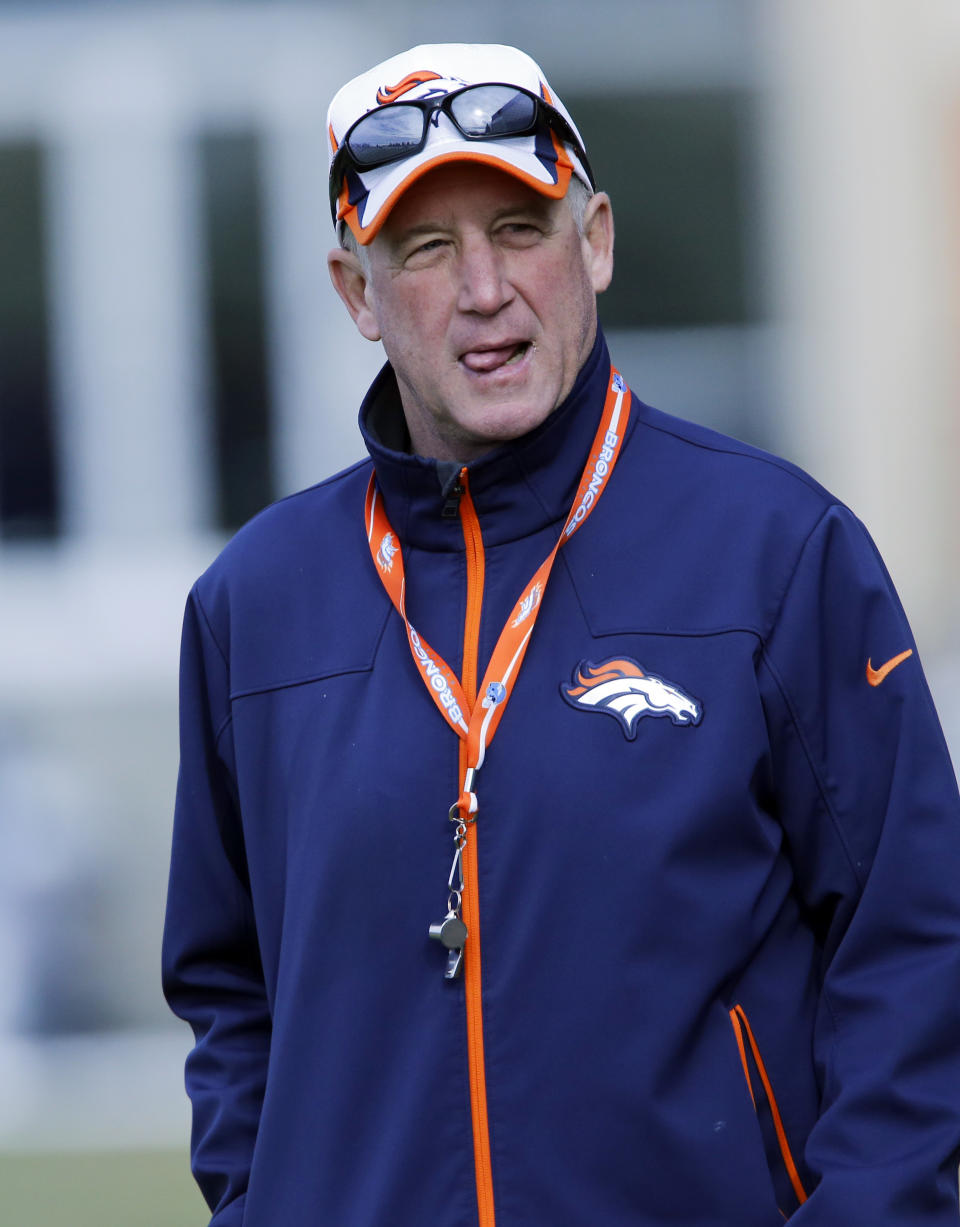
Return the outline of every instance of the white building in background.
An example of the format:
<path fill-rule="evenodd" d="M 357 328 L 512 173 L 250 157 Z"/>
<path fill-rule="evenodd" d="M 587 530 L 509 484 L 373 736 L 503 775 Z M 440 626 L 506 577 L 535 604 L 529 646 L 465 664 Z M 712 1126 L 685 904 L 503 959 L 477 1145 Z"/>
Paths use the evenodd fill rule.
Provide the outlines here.
<path fill-rule="evenodd" d="M 922 648 L 934 655 L 960 643 L 960 484 L 955 475 L 960 452 L 960 115 L 960 6 L 950 0 L 776 0 L 758 7 L 765 81 L 761 147 L 767 182 L 772 303 L 786 326 L 777 400 L 785 416 L 784 447 L 857 511 L 871 529 L 900 589 Z"/>
<path fill-rule="evenodd" d="M 328 284 L 325 256 L 331 241 L 326 179 L 325 112 L 330 95 L 351 74 L 412 43 L 458 39 L 514 42 L 531 50 L 567 95 L 675 94 L 735 90 L 753 98 L 754 137 L 743 153 L 755 194 L 745 224 L 748 262 L 765 296 L 764 323 L 617 333 L 613 348 L 643 399 L 733 432 L 745 419 L 852 505 L 875 534 L 911 615 L 957 756 L 960 743 L 960 669 L 950 663 L 960 650 L 960 368 L 955 355 L 960 293 L 960 5 L 941 0 L 610 0 L 599 5 L 603 38 L 579 39 L 584 7 L 569 0 L 523 8 L 493 0 L 477 15 L 422 5 L 263 3 L 0 6 L 0 147 L 28 139 L 43 149 L 48 319 L 61 532 L 53 541 L 0 543 L 0 850 L 16 828 L 20 855 L 42 860 L 42 840 L 78 849 L 77 860 L 101 866 L 96 894 L 76 923 L 109 953 L 99 990 L 105 1019 L 128 1027 L 166 1024 L 157 982 L 157 955 L 176 764 L 175 718 L 178 629 L 186 591 L 225 539 L 215 514 L 210 330 L 202 305 L 205 256 L 199 204 L 196 139 L 207 131 L 253 133 L 259 141 L 273 485 L 278 495 L 308 484 L 360 456 L 355 411 L 381 355 L 359 338 Z M 55 763 L 59 809 L 45 797 L 43 836 L 22 793 L 2 793 L 3 757 Z M 10 922 L 0 935 L 0 977 L 27 965 Z M 43 1013 L 26 970 L 20 976 L 22 1010 Z M 620 201 L 618 226 L 630 230 L 630 204 Z M 0 1142 L 23 1118 L 0 1118 Z M 629 159 L 630 132 L 617 134 Z"/>

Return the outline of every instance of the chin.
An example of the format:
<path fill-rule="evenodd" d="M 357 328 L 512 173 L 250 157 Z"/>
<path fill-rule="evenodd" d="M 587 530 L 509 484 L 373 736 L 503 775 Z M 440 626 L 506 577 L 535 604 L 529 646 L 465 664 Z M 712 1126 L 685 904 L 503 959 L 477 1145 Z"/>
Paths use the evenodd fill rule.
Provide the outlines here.
<path fill-rule="evenodd" d="M 480 415 L 472 422 L 457 423 L 457 433 L 462 442 L 474 448 L 482 448 L 488 451 L 502 444 L 521 438 L 537 428 L 553 412 L 553 406 L 545 404 L 540 406 L 521 405 L 517 406 L 505 406 L 492 413 Z"/>

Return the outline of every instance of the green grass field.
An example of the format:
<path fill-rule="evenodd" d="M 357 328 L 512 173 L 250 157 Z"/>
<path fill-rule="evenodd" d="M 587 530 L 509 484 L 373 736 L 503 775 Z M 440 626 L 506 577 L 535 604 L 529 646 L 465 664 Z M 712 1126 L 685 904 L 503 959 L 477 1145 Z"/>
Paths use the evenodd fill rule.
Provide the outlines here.
<path fill-rule="evenodd" d="M 186 1153 L 164 1151 L 0 1154 L 0 1227 L 201 1227 L 209 1221 L 209 1213 L 191 1177 Z"/>

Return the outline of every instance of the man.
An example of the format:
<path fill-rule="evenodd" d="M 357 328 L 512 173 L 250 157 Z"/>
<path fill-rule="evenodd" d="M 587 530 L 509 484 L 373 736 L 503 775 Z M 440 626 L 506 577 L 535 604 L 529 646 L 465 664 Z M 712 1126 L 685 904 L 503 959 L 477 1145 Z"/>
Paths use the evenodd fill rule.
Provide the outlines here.
<path fill-rule="evenodd" d="M 960 799 L 908 626 L 873 544 L 848 510 L 791 465 L 642 405 L 610 364 L 594 305 L 612 275 L 612 205 L 596 187 L 577 129 L 534 61 L 510 47 L 416 47 L 348 83 L 330 105 L 331 199 L 342 242 L 329 258 L 333 283 L 364 337 L 382 340 L 388 362 L 363 402 L 360 424 L 371 459 L 262 513 L 238 535 L 191 592 L 184 629 L 181 764 L 164 956 L 166 995 L 197 1036 L 186 1074 L 194 1110 L 193 1167 L 219 1227 L 661 1227 L 773 1227 L 787 1217 L 803 1226 L 956 1224 L 960 1096 Z"/>

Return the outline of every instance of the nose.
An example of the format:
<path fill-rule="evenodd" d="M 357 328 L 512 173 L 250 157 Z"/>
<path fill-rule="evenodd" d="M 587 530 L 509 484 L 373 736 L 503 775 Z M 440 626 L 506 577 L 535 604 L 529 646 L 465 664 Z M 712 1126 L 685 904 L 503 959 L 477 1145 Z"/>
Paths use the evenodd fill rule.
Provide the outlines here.
<path fill-rule="evenodd" d="M 494 315 L 513 299 L 515 292 L 509 280 L 505 261 L 503 255 L 487 236 L 474 236 L 462 245 L 459 266 L 460 283 L 457 308 L 462 311 L 488 315 Z"/>

